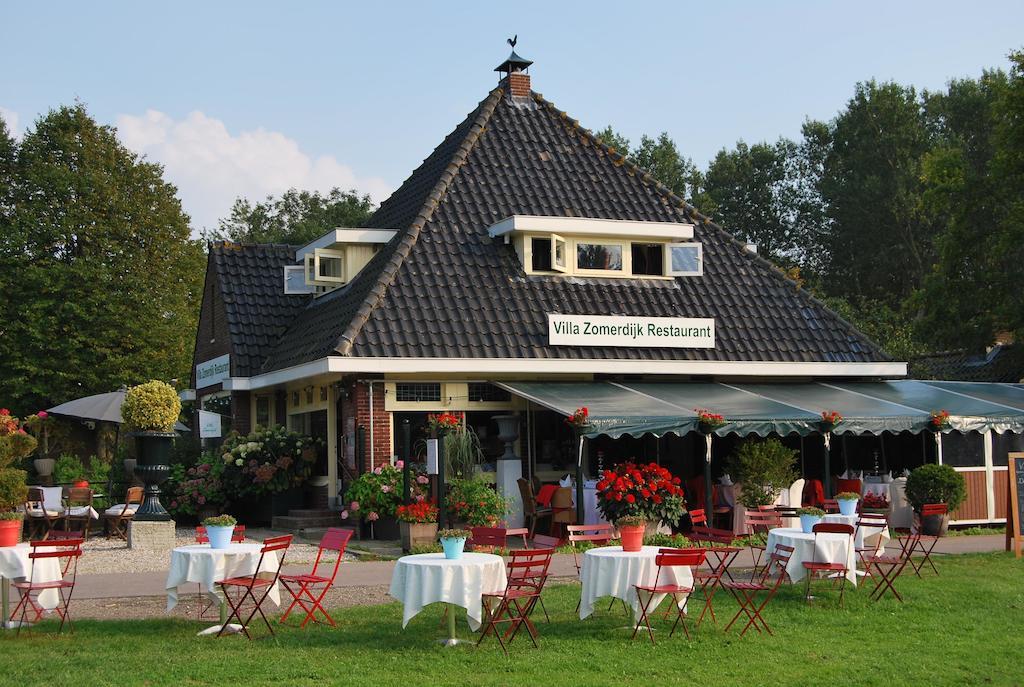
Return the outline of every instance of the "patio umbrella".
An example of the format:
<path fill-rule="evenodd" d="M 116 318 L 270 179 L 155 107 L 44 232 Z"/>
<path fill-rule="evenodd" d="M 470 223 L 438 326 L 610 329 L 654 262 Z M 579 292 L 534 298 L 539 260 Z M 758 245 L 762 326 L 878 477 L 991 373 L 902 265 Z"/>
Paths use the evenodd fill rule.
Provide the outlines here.
<path fill-rule="evenodd" d="M 125 397 L 126 389 L 123 388 L 117 391 L 89 396 L 77 399 L 49 408 L 46 412 L 55 415 L 93 421 L 111 422 L 119 425 L 123 423 L 120 409 Z M 190 432 L 189 428 L 181 423 L 176 421 L 174 431 L 179 432 Z"/>

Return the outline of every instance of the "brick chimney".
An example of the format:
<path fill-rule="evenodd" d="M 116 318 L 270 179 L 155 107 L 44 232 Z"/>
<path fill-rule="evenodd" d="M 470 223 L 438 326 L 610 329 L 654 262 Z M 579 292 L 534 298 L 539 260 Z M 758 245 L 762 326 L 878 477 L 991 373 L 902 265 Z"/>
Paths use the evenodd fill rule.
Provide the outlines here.
<path fill-rule="evenodd" d="M 530 76 L 526 71 L 533 62 L 519 56 L 513 51 L 507 59 L 494 70 L 503 75 L 499 83 L 506 84 L 510 95 L 514 97 L 528 97 L 531 92 Z M 509 43 L 515 48 L 515 39 L 510 39 Z"/>

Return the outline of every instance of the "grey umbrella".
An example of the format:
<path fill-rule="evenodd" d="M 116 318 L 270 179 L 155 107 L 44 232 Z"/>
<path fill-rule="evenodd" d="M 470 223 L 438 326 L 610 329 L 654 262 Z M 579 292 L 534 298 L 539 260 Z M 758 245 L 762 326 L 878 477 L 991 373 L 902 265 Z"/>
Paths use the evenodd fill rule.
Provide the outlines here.
<path fill-rule="evenodd" d="M 48 409 L 46 412 L 55 415 L 76 418 L 84 420 L 111 422 L 119 425 L 123 423 L 120 409 L 125 397 L 126 389 L 84 397 L 67 402 Z M 173 429 L 178 432 L 190 432 L 189 428 L 178 421 Z"/>

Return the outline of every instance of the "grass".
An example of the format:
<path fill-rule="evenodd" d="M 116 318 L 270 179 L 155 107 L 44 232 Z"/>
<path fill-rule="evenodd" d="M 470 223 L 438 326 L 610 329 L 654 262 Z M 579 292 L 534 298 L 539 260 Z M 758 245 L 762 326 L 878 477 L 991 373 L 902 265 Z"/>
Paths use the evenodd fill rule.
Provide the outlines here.
<path fill-rule="evenodd" d="M 765 612 L 777 636 L 727 634 L 705 623 L 690 640 L 659 631 L 657 647 L 639 639 L 631 643 L 620 606 L 609 612 L 602 603 L 592 619 L 580 622 L 573 614 L 580 587 L 572 583 L 549 587 L 544 596 L 553 623 L 540 623 L 540 648 L 535 650 L 523 636 L 517 639 L 507 660 L 492 638 L 481 647 L 442 648 L 432 640 L 442 635 L 437 607 L 428 607 L 402 631 L 400 604 L 339 609 L 333 613 L 340 627 L 281 628 L 277 637 L 248 642 L 239 636 L 216 639 L 195 637 L 200 624 L 186 620 L 78 621 L 74 635 L 54 636 L 50 620 L 30 634 L 0 636 L 0 671 L 4 684 L 85 685 L 360 685 L 625 685 L 629 684 L 800 685 L 1024 685 L 1024 636 L 1020 631 L 1024 614 L 1024 563 L 1002 553 L 939 558 L 941 577 L 901 578 L 899 586 L 907 603 L 867 601 L 866 588 L 848 593 L 844 610 L 838 608 L 834 594 L 823 589 L 821 601 L 809 607 L 801 599 L 802 586 L 785 587 Z M 719 617 L 729 617 L 736 605 L 725 596 L 716 597 Z M 461 621 L 459 635 L 470 636 Z"/>

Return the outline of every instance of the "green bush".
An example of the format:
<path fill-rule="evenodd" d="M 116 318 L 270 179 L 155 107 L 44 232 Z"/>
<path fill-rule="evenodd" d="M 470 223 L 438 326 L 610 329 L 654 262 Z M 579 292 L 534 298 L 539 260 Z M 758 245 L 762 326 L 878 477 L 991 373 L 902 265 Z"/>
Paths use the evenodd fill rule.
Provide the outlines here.
<path fill-rule="evenodd" d="M 106 484 L 110 478 L 111 470 L 112 465 L 96 456 L 91 456 L 89 462 L 89 467 L 87 473 L 87 479 L 92 483 L 97 485 Z"/>
<path fill-rule="evenodd" d="M 237 520 L 233 516 L 224 514 L 205 518 L 202 522 L 204 527 L 233 527 L 237 524 Z"/>
<path fill-rule="evenodd" d="M 905 492 L 908 501 L 916 512 L 920 512 L 924 504 L 936 504 L 945 503 L 951 513 L 966 499 L 966 490 L 963 476 L 948 465 L 927 464 L 914 469 L 907 479 Z"/>
<path fill-rule="evenodd" d="M 656 533 L 644 537 L 643 545 L 671 548 L 692 548 L 697 546 L 682 534 L 674 534 Z"/>
<path fill-rule="evenodd" d="M 465 479 L 452 481 L 445 505 L 454 518 L 471 526 L 495 526 L 508 512 L 510 504 L 490 484 L 480 479 Z"/>
<path fill-rule="evenodd" d="M 742 490 L 739 500 L 745 507 L 752 508 L 774 504 L 777 492 L 788 487 L 798 477 L 794 467 L 797 456 L 797 452 L 787 448 L 776 438 L 752 439 L 744 441 L 730 457 L 728 463 L 729 473 L 733 480 L 741 484 Z"/>
<path fill-rule="evenodd" d="M 84 465 L 78 457 L 70 454 L 61 454 L 56 461 L 54 466 L 53 475 L 54 481 L 59 484 L 72 483 L 86 478 L 86 470 Z"/>
<path fill-rule="evenodd" d="M 0 512 L 12 512 L 26 501 L 27 489 L 26 483 L 27 473 L 23 470 L 12 468 L 0 469 Z"/>

